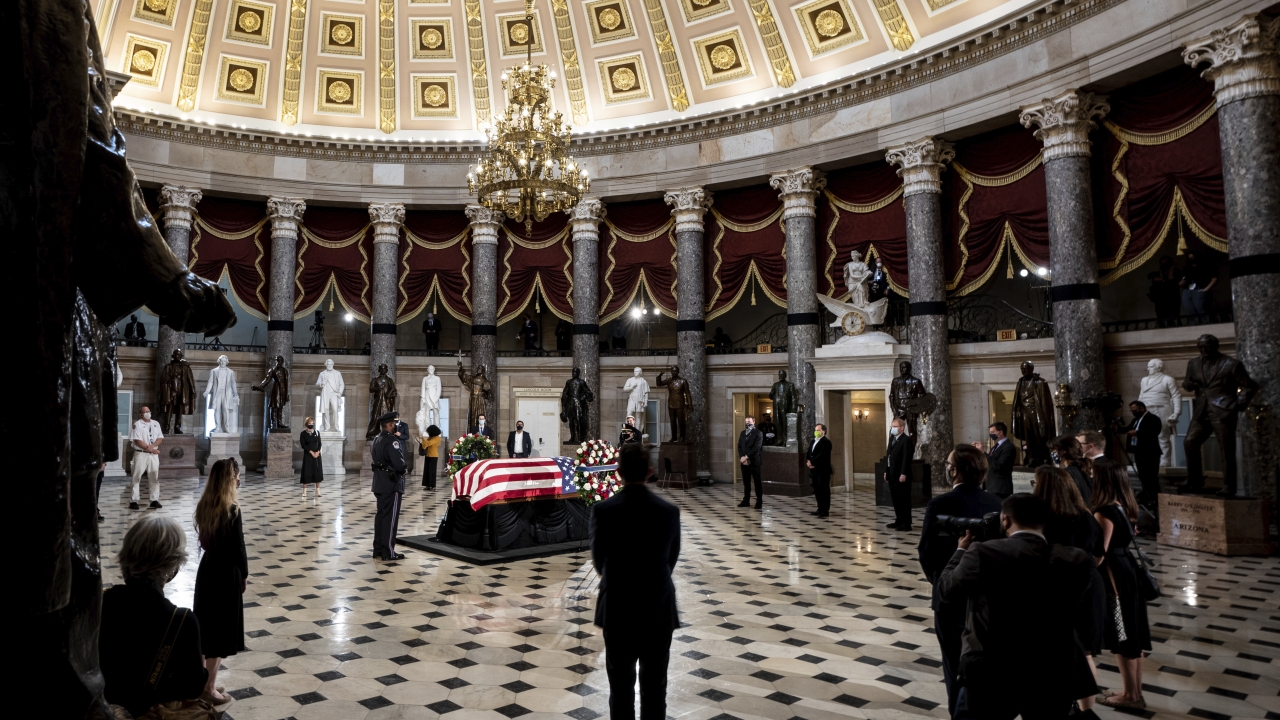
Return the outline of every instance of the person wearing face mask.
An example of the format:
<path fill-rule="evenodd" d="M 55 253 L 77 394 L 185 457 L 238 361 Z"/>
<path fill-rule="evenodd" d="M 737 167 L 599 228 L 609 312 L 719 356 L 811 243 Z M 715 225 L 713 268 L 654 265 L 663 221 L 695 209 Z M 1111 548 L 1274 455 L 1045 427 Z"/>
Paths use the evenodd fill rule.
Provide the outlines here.
<path fill-rule="evenodd" d="M 1126 450 L 1133 459 L 1141 486 L 1136 498 L 1141 504 L 1150 506 L 1156 502 L 1159 489 L 1159 471 L 1162 452 L 1160 442 L 1163 423 L 1160 418 L 1151 415 L 1143 402 L 1135 400 L 1129 406 L 1133 419 L 1126 431 Z"/>
<path fill-rule="evenodd" d="M 481 414 L 477 416 L 477 423 L 471 430 L 473 434 L 477 434 L 482 435 L 488 438 L 492 441 L 494 437 L 494 432 L 491 426 L 487 423 L 485 414 Z"/>
<path fill-rule="evenodd" d="M 532 449 L 531 437 L 524 429 L 524 425 L 523 421 L 517 421 L 515 430 L 510 432 L 506 444 L 509 458 L 526 458 L 530 456 Z"/>
<path fill-rule="evenodd" d="M 832 471 L 831 461 L 832 443 L 825 435 L 826 429 L 824 424 L 819 423 L 815 425 L 813 441 L 807 455 L 806 464 L 809 469 L 810 477 L 817 503 L 817 509 L 811 513 L 822 519 L 829 516 L 831 491 L 830 487 Z"/>
<path fill-rule="evenodd" d="M 888 278 L 881 259 L 877 255 L 875 262 L 869 284 L 869 301 L 875 302 L 885 297 L 888 290 Z"/>
<path fill-rule="evenodd" d="M 761 461 L 761 450 L 763 443 L 763 434 L 756 428 L 753 416 L 746 416 L 745 421 L 745 426 L 738 439 L 737 448 L 739 456 L 738 460 L 742 467 L 742 475 L 744 487 L 744 496 L 738 507 L 750 507 L 751 492 L 753 483 L 756 494 L 755 510 L 762 509 L 762 482 L 760 473 Z"/>
<path fill-rule="evenodd" d="M 323 479 L 323 473 L 321 456 L 322 452 L 322 444 L 321 439 L 315 428 L 315 420 L 311 417 L 306 417 L 304 422 L 305 428 L 300 434 L 299 441 L 303 454 L 300 481 L 303 491 L 303 498 L 306 499 L 308 483 L 315 486 L 315 497 L 319 499 L 319 484 Z"/>
<path fill-rule="evenodd" d="M 1016 451 L 1012 443 L 1007 441 L 1007 426 L 1002 422 L 998 421 L 989 427 L 989 437 L 994 443 L 989 454 L 989 463 L 986 482 L 986 490 L 1003 499 L 1013 494 L 1013 483 L 1012 474 L 1016 456 Z"/>
<path fill-rule="evenodd" d="M 914 439 L 905 433 L 905 422 L 900 418 L 895 417 L 891 422 L 889 442 L 886 451 L 885 462 L 886 468 L 885 479 L 889 486 L 896 517 L 895 521 L 886 526 L 891 529 L 902 531 L 912 531 L 911 502 L 911 486 L 913 479 L 912 463 L 914 452 Z"/>
<path fill-rule="evenodd" d="M 164 437 L 159 422 L 152 419 L 152 414 L 149 407 L 143 405 L 140 415 L 140 419 L 135 422 L 129 438 L 134 451 L 132 462 L 132 490 L 129 508 L 133 510 L 139 509 L 140 491 L 140 484 L 143 473 L 148 476 L 151 508 L 158 509 L 162 507 L 159 501 L 159 448 Z"/>

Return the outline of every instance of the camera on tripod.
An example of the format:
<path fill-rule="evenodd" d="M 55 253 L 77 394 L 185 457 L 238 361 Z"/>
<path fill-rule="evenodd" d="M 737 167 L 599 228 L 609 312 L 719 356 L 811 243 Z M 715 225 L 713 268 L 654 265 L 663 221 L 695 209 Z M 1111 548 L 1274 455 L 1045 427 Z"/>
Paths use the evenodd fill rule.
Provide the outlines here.
<path fill-rule="evenodd" d="M 962 537 L 968 532 L 972 532 L 977 541 L 983 541 L 1005 537 L 1000 521 L 1000 512 L 990 512 L 979 518 L 942 515 L 938 515 L 933 526 L 937 535 L 948 537 Z"/>
<path fill-rule="evenodd" d="M 324 323 L 325 317 L 322 311 L 316 310 L 314 314 L 314 323 L 308 328 L 311 332 L 311 338 L 308 346 L 313 352 L 317 352 L 319 349 L 327 347 L 324 340 Z"/>

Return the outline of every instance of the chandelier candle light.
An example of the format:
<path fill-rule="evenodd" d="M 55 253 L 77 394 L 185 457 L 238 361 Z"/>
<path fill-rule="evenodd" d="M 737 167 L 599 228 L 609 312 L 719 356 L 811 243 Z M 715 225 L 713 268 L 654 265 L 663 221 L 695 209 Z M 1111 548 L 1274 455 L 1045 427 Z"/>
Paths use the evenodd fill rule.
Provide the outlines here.
<path fill-rule="evenodd" d="M 504 116 L 496 120 L 495 126 L 482 125 L 489 147 L 489 155 L 468 172 L 468 191 L 476 195 L 479 203 L 486 208 L 503 212 L 506 217 L 525 224 L 526 232 L 531 232 L 533 222 L 543 220 L 552 213 L 571 210 L 591 188 L 588 173 L 567 154 L 572 129 L 549 104 L 557 75 L 544 64 L 533 65 L 531 59 L 532 39 L 527 43 L 528 53 L 525 64 L 504 71 L 501 78 L 507 101 Z M 531 28 L 533 20 L 533 0 L 526 0 L 526 17 Z"/>

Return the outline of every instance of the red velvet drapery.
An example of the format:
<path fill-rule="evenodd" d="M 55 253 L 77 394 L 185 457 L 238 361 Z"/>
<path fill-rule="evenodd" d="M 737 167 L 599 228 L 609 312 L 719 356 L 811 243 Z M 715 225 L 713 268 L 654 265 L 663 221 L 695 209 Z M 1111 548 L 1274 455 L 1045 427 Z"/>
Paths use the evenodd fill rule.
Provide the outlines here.
<path fill-rule="evenodd" d="M 572 320 L 572 269 L 573 251 L 567 215 L 555 212 L 543 221 L 533 223 L 532 232 L 526 232 L 524 224 L 508 220 L 499 234 L 498 249 L 498 324 L 517 319 L 534 301 L 534 295 L 541 287 L 541 295 L 553 313 L 563 319 Z"/>
<path fill-rule="evenodd" d="M 190 242 L 189 269 L 198 276 L 218 282 L 225 273 L 232 294 L 242 307 L 257 318 L 266 319 L 268 312 L 268 291 L 266 277 L 270 267 L 271 249 L 270 224 L 266 217 L 266 203 L 206 196 L 197 206 Z"/>
<path fill-rule="evenodd" d="M 820 281 L 818 286 L 823 294 L 838 298 L 847 298 L 849 290 L 845 285 L 843 269 L 854 251 L 864 260 L 877 256 L 881 258 L 888 274 L 891 286 L 897 292 L 905 295 L 908 287 L 906 229 L 905 215 L 901 198 L 902 184 L 894 169 L 886 163 L 876 162 L 835 171 L 828 174 L 826 189 L 818 199 L 817 208 L 818 217 L 817 234 Z"/>
<path fill-rule="evenodd" d="M 399 277 L 399 299 L 397 314 L 400 323 L 411 319 L 428 307 L 434 295 L 451 315 L 467 324 L 471 322 L 470 237 L 467 217 L 460 211 L 412 211 L 406 211 L 401 246 L 401 271 Z"/>
<path fill-rule="evenodd" d="M 373 256 L 373 231 L 367 209 L 359 208 L 307 207 L 298 238 L 295 277 L 295 318 L 300 318 L 318 308 L 331 284 L 335 288 L 337 297 L 347 311 L 364 322 L 369 322 L 371 311 L 371 280 Z"/>
<path fill-rule="evenodd" d="M 765 185 L 716 192 L 711 209 L 705 218 L 706 227 L 704 253 L 706 314 L 708 321 L 732 308 L 743 295 L 755 275 L 767 299 L 780 306 L 786 307 L 786 287 L 785 232 L 781 221 L 782 203 L 776 190 Z"/>
<path fill-rule="evenodd" d="M 638 292 L 643 292 L 651 304 L 670 317 L 675 317 L 676 246 L 670 209 L 662 198 L 644 201 L 608 204 L 606 217 L 601 226 L 598 265 L 600 273 L 600 323 L 610 322 L 623 314 L 633 302 Z"/>

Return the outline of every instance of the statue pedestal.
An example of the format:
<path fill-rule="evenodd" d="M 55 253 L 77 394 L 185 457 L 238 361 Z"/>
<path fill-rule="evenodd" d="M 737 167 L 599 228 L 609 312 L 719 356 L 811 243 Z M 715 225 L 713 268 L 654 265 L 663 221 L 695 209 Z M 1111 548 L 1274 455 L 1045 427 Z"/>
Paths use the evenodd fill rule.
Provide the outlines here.
<path fill-rule="evenodd" d="M 118 452 L 117 459 L 113 461 L 108 462 L 105 471 L 105 476 L 111 477 L 118 476 L 126 476 L 129 474 L 124 471 L 122 461 L 123 460 L 126 437 L 117 432 L 115 441 Z"/>
<path fill-rule="evenodd" d="M 205 469 L 205 475 L 214 462 L 233 457 L 242 468 L 244 464 L 240 452 L 240 433 L 222 433 L 212 432 L 209 436 L 209 453 Z"/>
<path fill-rule="evenodd" d="M 1161 544 L 1222 555 L 1270 555 L 1276 546 L 1269 540 L 1269 523 L 1261 500 L 1256 498 L 1226 498 L 1210 496 L 1182 495 L 1160 493 L 1159 498 L 1159 533 L 1156 540 Z"/>
<path fill-rule="evenodd" d="M 696 482 L 696 467 L 693 447 L 690 443 L 664 442 L 659 447 L 659 465 L 656 469 L 658 479 L 662 480 L 668 471 L 667 466 L 669 461 L 671 473 L 683 473 L 682 479 L 678 476 L 670 482 L 669 488 L 687 489 L 694 486 Z"/>
<path fill-rule="evenodd" d="M 931 466 L 923 461 L 917 460 L 912 462 L 913 481 L 911 491 L 911 508 L 924 508 L 932 497 L 931 476 Z M 890 488 L 884 478 L 888 464 L 878 461 L 875 465 L 875 489 L 877 506 L 892 507 L 893 503 Z"/>
<path fill-rule="evenodd" d="M 160 447 L 159 458 L 159 480 L 194 478 L 198 478 L 200 473 L 196 463 L 196 436 L 189 434 L 171 434 L 164 437 Z"/>
<path fill-rule="evenodd" d="M 813 488 L 810 481 L 804 455 L 799 451 L 794 436 L 789 437 L 787 447 L 769 446 L 761 449 L 761 466 L 762 490 L 765 495 L 776 495 L 802 497 L 813 495 Z M 788 414 L 789 425 L 793 430 L 795 414 Z"/>
<path fill-rule="evenodd" d="M 345 468 L 343 462 L 345 451 L 345 438 L 342 433 L 333 431 L 320 431 L 319 435 L 322 442 L 321 458 L 323 474 L 326 478 L 345 475 Z"/>
<path fill-rule="evenodd" d="M 264 474 L 265 479 L 293 479 L 295 475 L 292 461 L 294 440 L 292 433 L 287 431 L 269 432 L 267 436 L 266 459 Z"/>

